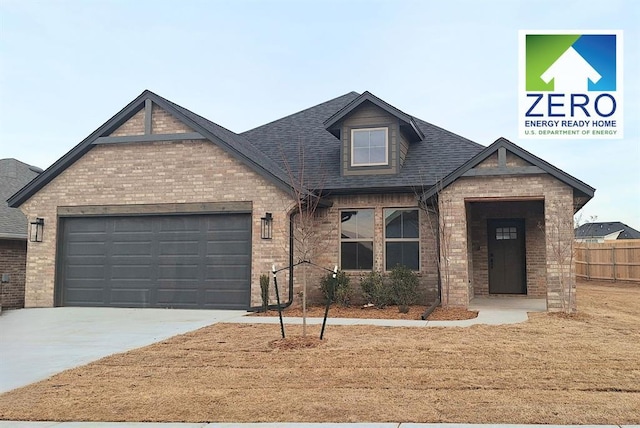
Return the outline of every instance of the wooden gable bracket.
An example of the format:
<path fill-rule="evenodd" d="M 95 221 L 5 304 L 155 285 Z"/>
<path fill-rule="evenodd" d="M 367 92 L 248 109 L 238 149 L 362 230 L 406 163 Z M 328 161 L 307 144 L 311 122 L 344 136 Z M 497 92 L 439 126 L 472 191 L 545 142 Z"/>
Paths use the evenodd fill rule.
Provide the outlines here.
<path fill-rule="evenodd" d="M 207 139 L 203 135 L 198 132 L 166 134 L 152 134 L 152 119 L 153 101 L 147 97 L 144 107 L 145 111 L 144 118 L 144 135 L 116 136 L 105 136 L 97 138 L 92 144 L 95 145 L 106 144 L 129 143 L 160 141 L 200 140 Z"/>
<path fill-rule="evenodd" d="M 519 175 L 540 174 L 545 174 L 544 170 L 537 166 L 528 166 L 508 167 L 506 163 L 506 155 L 507 151 L 505 147 L 500 147 L 498 150 L 498 167 L 488 168 L 472 168 L 462 174 L 462 177 L 489 176 Z"/>

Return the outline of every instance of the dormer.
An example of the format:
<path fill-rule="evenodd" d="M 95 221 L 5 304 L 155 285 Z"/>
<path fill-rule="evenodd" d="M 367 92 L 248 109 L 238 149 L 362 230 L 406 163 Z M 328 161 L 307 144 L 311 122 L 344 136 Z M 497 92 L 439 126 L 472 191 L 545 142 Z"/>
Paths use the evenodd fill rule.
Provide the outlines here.
<path fill-rule="evenodd" d="M 410 143 L 423 140 L 424 135 L 417 126 L 413 118 L 368 92 L 364 93 L 347 105 L 324 122 L 325 128 L 337 138 L 341 140 L 341 175 L 395 174 L 399 173 L 409 149 Z"/>

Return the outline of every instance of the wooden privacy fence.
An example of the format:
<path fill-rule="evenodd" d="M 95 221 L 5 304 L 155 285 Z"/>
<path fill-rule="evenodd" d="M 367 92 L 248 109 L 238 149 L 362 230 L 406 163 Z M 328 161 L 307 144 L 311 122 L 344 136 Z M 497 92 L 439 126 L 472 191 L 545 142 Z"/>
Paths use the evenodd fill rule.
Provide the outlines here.
<path fill-rule="evenodd" d="M 633 281 L 640 281 L 640 239 L 632 240 L 619 240 L 601 243 L 575 243 L 575 251 L 576 276 L 587 279 Z"/>

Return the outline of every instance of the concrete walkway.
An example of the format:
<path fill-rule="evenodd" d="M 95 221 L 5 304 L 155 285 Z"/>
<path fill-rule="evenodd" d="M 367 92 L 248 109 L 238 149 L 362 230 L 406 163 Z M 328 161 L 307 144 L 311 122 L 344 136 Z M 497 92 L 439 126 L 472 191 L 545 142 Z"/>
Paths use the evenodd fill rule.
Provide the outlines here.
<path fill-rule="evenodd" d="M 504 428 L 531 427 L 552 428 L 564 428 L 575 427 L 588 428 L 592 427 L 611 428 L 640 428 L 640 425 L 544 425 L 522 424 L 456 424 L 434 423 L 126 423 L 104 422 L 95 423 L 81 422 L 26 422 L 0 421 L 0 428 L 77 428 L 81 427 L 94 428 L 123 428 L 127 427 L 142 428 L 343 428 L 465 428 L 488 428 L 498 426 Z"/>
<path fill-rule="evenodd" d="M 227 319 L 244 315 L 243 311 L 154 309 L 86 308 L 44 308 L 3 311 L 0 317 L 0 393 L 44 379 L 56 373 L 88 363 L 109 355 L 144 346 Z"/>
<path fill-rule="evenodd" d="M 154 309 L 94 308 L 65 308 L 24 309 L 3 312 L 0 319 L 0 393 L 44 379 L 56 373 L 88 363 L 109 355 L 148 345 L 182 333 L 220 322 L 233 323 L 278 324 L 278 317 L 250 317 L 243 311 Z M 465 327 L 477 324 L 493 325 L 519 323 L 527 320 L 527 311 L 544 310 L 544 306 L 536 305 L 534 299 L 505 299 L 503 305 L 495 298 L 483 303 L 482 299 L 473 299 L 471 310 L 475 301 L 479 314 L 477 318 L 457 321 L 433 321 L 343 318 L 329 318 L 326 325 L 367 325 L 397 327 Z M 285 316 L 284 321 L 288 324 L 302 324 L 302 318 Z M 309 324 L 322 324 L 323 318 L 307 318 Z"/>
<path fill-rule="evenodd" d="M 478 316 L 474 319 L 450 321 L 432 321 L 410 320 L 382 319 L 342 318 L 327 318 L 327 325 L 366 325 L 396 327 L 466 327 L 478 324 L 494 325 L 519 323 L 528 320 L 528 312 L 546 312 L 546 301 L 541 299 L 495 298 L 477 298 L 472 300 L 469 309 L 478 311 Z M 279 324 L 278 317 L 250 317 L 242 317 L 232 318 L 222 321 L 228 323 Z M 283 317 L 284 324 L 302 324 L 302 317 Z M 322 324 L 323 318 L 307 318 L 307 324 L 313 325 Z"/>

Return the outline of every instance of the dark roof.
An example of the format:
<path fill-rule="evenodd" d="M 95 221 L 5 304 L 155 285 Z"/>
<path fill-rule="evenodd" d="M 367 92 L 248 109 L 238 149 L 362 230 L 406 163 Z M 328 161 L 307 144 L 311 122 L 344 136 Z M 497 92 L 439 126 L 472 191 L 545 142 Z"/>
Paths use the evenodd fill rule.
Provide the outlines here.
<path fill-rule="evenodd" d="M 640 232 L 633 228 L 621 222 L 595 222 L 593 223 L 586 223 L 575 229 L 575 236 L 578 238 L 590 238 L 603 237 L 616 232 L 623 231 L 618 235 L 617 239 L 640 239 Z"/>
<path fill-rule="evenodd" d="M 40 174 L 42 170 L 19 161 L 15 159 L 0 159 L 0 239 L 6 238 L 13 239 L 27 239 L 27 219 L 19 208 L 10 208 L 5 200 L 22 188 Z"/>
<path fill-rule="evenodd" d="M 295 176 L 305 175 L 305 181 L 311 188 L 320 189 L 330 193 L 383 192 L 392 189 L 418 190 L 429 187 L 482 150 L 483 146 L 419 119 L 412 119 L 419 130 L 424 136 L 423 141 L 412 144 L 399 175 L 379 175 L 341 176 L 340 161 L 341 142 L 325 128 L 325 123 L 330 123 L 330 119 L 348 106 L 352 106 L 361 96 L 354 91 L 344 95 L 267 124 L 242 133 L 251 142 L 274 161 L 284 164 L 286 158 L 288 169 Z"/>
<path fill-rule="evenodd" d="M 403 112 L 367 91 L 366 91 L 323 122 L 325 128 L 338 138 L 340 138 L 340 123 L 353 111 L 364 103 L 370 103 L 394 116 L 400 120 L 401 127 L 410 137 L 411 141 L 419 141 L 423 139 L 424 135 L 417 125 L 413 117 Z"/>
<path fill-rule="evenodd" d="M 424 198 L 429 198 L 435 195 L 439 189 L 445 188 L 468 171 L 473 168 L 498 151 L 499 148 L 503 148 L 528 162 L 533 165 L 538 167 L 560 181 L 572 187 L 579 192 L 586 198 L 581 198 L 582 205 L 594 196 L 595 189 L 583 182 L 559 169 L 525 150 L 506 139 L 501 137 L 445 177 L 439 185 L 432 188 L 423 195 Z"/>
<path fill-rule="evenodd" d="M 147 90 L 57 161 L 36 179 L 9 199 L 9 206 L 17 207 L 92 148 L 98 138 L 107 136 L 143 108 L 147 99 L 156 104 L 285 191 L 300 186 L 312 191 L 322 190 L 324 194 L 367 193 L 380 193 L 394 191 L 411 191 L 418 192 L 435 188 L 436 183 L 443 181 L 447 185 L 502 146 L 559 179 L 571 185 L 586 195 L 585 201 L 592 197 L 594 189 L 504 139 L 500 139 L 487 148 L 474 142 L 426 122 L 408 115 L 367 92 L 362 95 L 352 92 L 248 131 L 237 134 Z M 326 128 L 338 123 L 348 114 L 364 102 L 371 102 L 399 118 L 406 131 L 421 139 L 412 142 L 400 172 L 393 175 L 380 175 L 342 176 L 340 168 L 341 141 Z"/>

